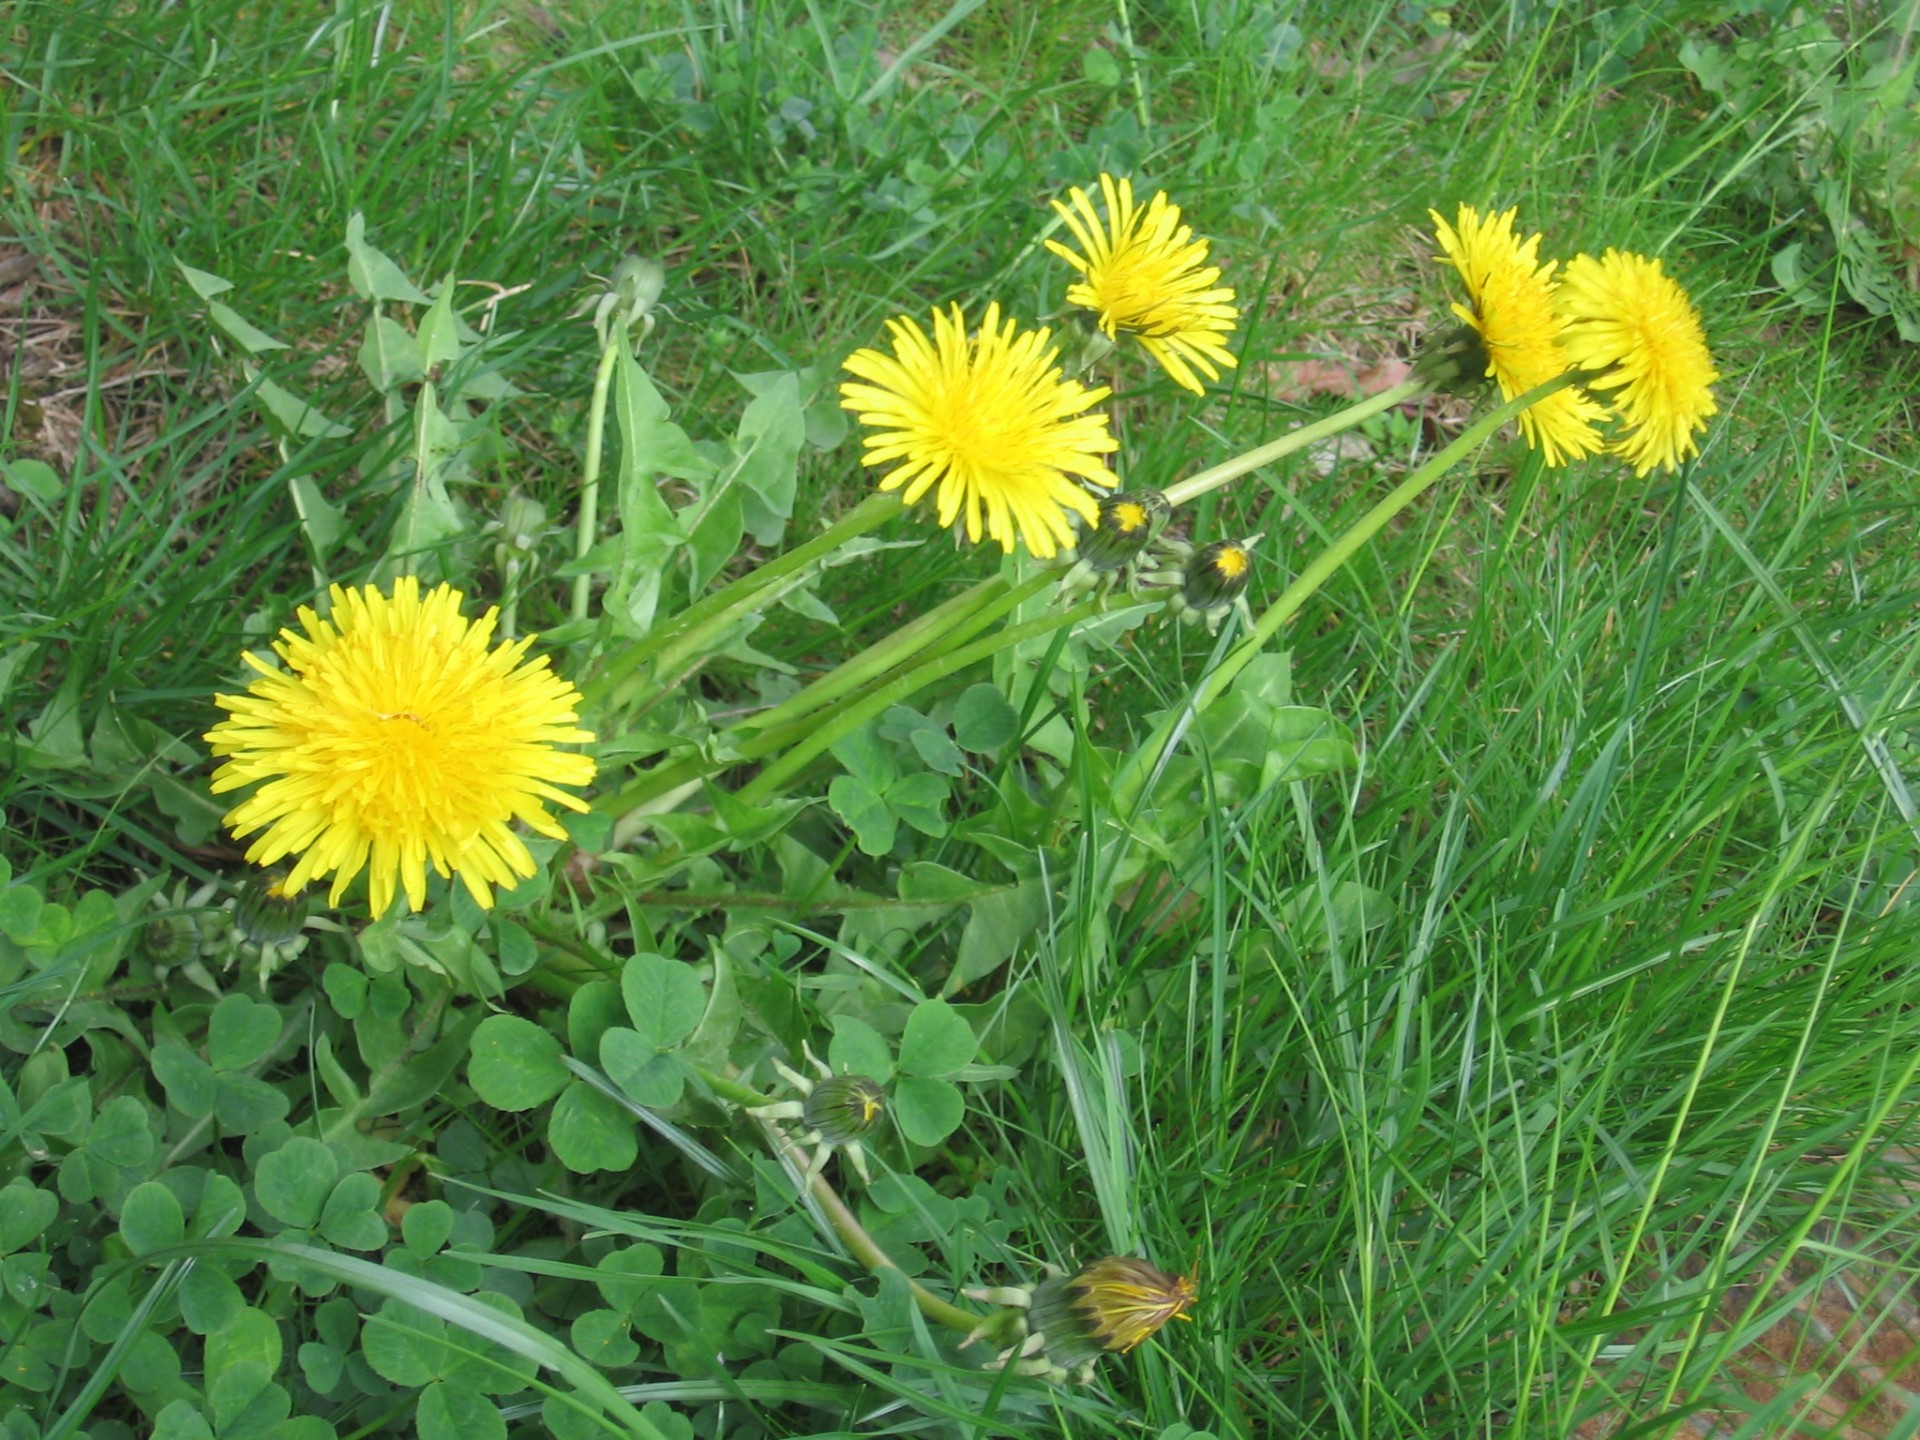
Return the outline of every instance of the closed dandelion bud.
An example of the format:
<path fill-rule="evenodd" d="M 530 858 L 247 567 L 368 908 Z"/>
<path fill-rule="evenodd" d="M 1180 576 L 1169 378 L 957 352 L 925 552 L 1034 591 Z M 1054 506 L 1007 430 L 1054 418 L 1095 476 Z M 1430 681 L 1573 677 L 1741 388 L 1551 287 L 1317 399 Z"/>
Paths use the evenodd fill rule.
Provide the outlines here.
<path fill-rule="evenodd" d="M 1219 541 L 1202 548 L 1192 558 L 1185 569 L 1182 594 L 1187 610 L 1200 614 L 1224 608 L 1244 594 L 1251 575 L 1250 541 Z"/>
<path fill-rule="evenodd" d="M 1105 499 L 1100 503 L 1095 522 L 1077 547 L 1080 563 L 1096 574 L 1107 573 L 1139 558 L 1165 525 L 1170 515 L 1170 507 L 1160 491 L 1144 489 L 1124 492 Z"/>
<path fill-rule="evenodd" d="M 141 956 L 156 966 L 167 967 L 180 965 L 198 956 L 200 945 L 200 932 L 193 919 L 185 914 L 174 913 L 160 915 L 141 926 L 138 943 Z"/>
<path fill-rule="evenodd" d="M 267 950 L 284 946 L 301 937 L 309 911 L 307 897 L 298 893 L 289 894 L 282 888 L 283 876 L 268 875 L 257 878 L 243 888 L 233 909 L 234 925 L 238 938 Z"/>
<path fill-rule="evenodd" d="M 866 1076 L 842 1075 L 820 1080 L 807 1096 L 801 1111 L 802 1124 L 826 1146 L 844 1146 L 856 1141 L 873 1129 L 885 1112 L 885 1093 L 880 1084 Z"/>
<path fill-rule="evenodd" d="M 1138 1258 L 1109 1256 L 1090 1263 L 1072 1276 L 1047 1280 L 1034 1289 L 1028 1320 L 1029 1332 L 1043 1336 L 1047 1361 L 1064 1370 L 1074 1370 L 1105 1352 L 1128 1353 L 1174 1318 L 1188 1320 L 1186 1312 L 1198 1298 L 1188 1277 L 1169 1274 Z"/>

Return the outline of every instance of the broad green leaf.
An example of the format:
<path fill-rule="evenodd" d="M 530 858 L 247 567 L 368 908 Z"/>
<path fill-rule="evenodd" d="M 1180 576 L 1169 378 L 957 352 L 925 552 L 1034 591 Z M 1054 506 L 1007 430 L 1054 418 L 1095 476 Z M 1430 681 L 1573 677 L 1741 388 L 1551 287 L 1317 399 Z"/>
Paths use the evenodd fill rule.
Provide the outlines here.
<path fill-rule="evenodd" d="M 367 241 L 364 213 L 356 211 L 349 217 L 345 241 L 348 252 L 348 280 L 355 294 L 363 300 L 400 302 L 424 305 L 430 303 L 430 298 L 411 283 L 395 263 Z"/>
<path fill-rule="evenodd" d="M 291 1108 L 288 1097 L 258 1077 L 242 1073 L 217 1073 L 213 1112 L 222 1127 L 236 1134 L 254 1133 L 283 1118 Z"/>
<path fill-rule="evenodd" d="M 466 1388 L 435 1380 L 420 1393 L 415 1414 L 417 1440 L 505 1440 L 507 1428 L 498 1408 L 483 1395 Z"/>
<path fill-rule="evenodd" d="M 828 1063 L 836 1074 L 858 1075 L 884 1082 L 893 1074 L 893 1058 L 887 1041 L 873 1026 L 853 1015 L 838 1013 L 832 1017 L 833 1034 L 828 1047 Z"/>
<path fill-rule="evenodd" d="M 269 1003 L 256 1001 L 242 992 L 236 991 L 224 997 L 214 1008 L 209 1020 L 208 1058 L 215 1070 L 236 1070 L 244 1068 L 265 1057 L 272 1049 L 282 1033 L 282 1022 L 278 1009 Z"/>
<path fill-rule="evenodd" d="M 208 1386 L 207 1395 L 221 1440 L 277 1440 L 291 1412 L 291 1402 L 287 1392 L 270 1378 L 271 1372 L 255 1361 L 221 1370 Z"/>
<path fill-rule="evenodd" d="M 884 797 L 869 786 L 867 782 L 852 775 L 840 775 L 831 780 L 828 791 L 828 804 L 854 833 L 857 844 L 862 853 L 876 857 L 888 854 L 893 846 L 897 830 L 897 820 Z"/>
<path fill-rule="evenodd" d="M 351 438 L 352 430 L 332 420 L 311 403 L 267 377 L 250 364 L 243 364 L 242 371 L 257 406 L 289 435 L 301 439 L 327 438 L 332 439 Z"/>
<path fill-rule="evenodd" d="M 929 769 L 950 777 L 959 776 L 965 769 L 964 754 L 946 732 L 937 726 L 930 724 L 913 728 L 908 736 L 911 745 Z"/>
<path fill-rule="evenodd" d="M 176 258 L 175 263 L 195 293 L 203 300 L 210 300 L 234 288 L 231 281 L 188 265 Z"/>
<path fill-rule="evenodd" d="M 304 1135 L 298 1135 L 264 1158 L 254 1172 L 254 1192 L 264 1210 L 276 1220 L 300 1230 L 309 1230 L 319 1223 L 340 1172 L 340 1163 L 325 1145 Z"/>
<path fill-rule="evenodd" d="M 157 1182 L 147 1181 L 135 1186 L 129 1193 L 123 1205 L 120 1220 L 120 1233 L 134 1255 L 141 1256 L 161 1248 L 179 1243 L 185 1238 L 185 1219 L 178 1199 L 165 1187 Z"/>
<path fill-rule="evenodd" d="M 636 1103 L 653 1108 L 665 1108 L 678 1103 L 684 1088 L 685 1072 L 678 1056 L 659 1052 L 635 1031 L 624 1027 L 612 1027 L 602 1036 L 600 1048 L 601 1065 L 610 1079 Z"/>
<path fill-rule="evenodd" d="M 278 1322 L 263 1310 L 249 1307 L 239 1314 L 228 1327 L 207 1337 L 204 1353 L 206 1375 L 210 1381 L 230 1368 L 258 1366 L 263 1373 L 270 1376 L 278 1370 L 282 1357 L 282 1337 Z"/>
<path fill-rule="evenodd" d="M 315 558 L 324 561 L 345 534 L 345 511 L 329 502 L 315 481 L 305 475 L 289 479 L 289 494 Z"/>
<path fill-rule="evenodd" d="M 246 1301 L 234 1280 L 213 1264 L 197 1264 L 182 1277 L 177 1296 L 182 1318 L 189 1330 L 198 1335 L 205 1336 L 229 1328 L 246 1307 Z"/>
<path fill-rule="evenodd" d="M 401 1228 L 404 1243 L 410 1254 L 423 1259 L 439 1251 L 446 1243 L 452 1233 L 456 1216 L 453 1208 L 441 1199 L 413 1203 L 403 1214 Z"/>
<path fill-rule="evenodd" d="M 164 1406 L 154 1418 L 151 1440 L 214 1440 L 212 1427 L 199 1409 L 186 1399 L 175 1399 Z"/>
<path fill-rule="evenodd" d="M 455 1360 L 446 1342 L 446 1321 L 393 1297 L 386 1300 L 378 1312 L 366 1318 L 361 1331 L 361 1350 L 368 1364 L 383 1378 L 402 1386 L 422 1386 L 442 1377 Z"/>
<path fill-rule="evenodd" d="M 703 480 L 712 470 L 699 456 L 685 432 L 668 420 L 668 407 L 645 372 L 623 346 L 617 349 L 613 400 L 621 440 L 617 486 L 617 507 L 620 519 L 619 557 L 606 602 L 608 611 L 633 633 L 643 633 L 652 624 L 670 553 L 687 542 L 682 526 L 659 494 L 658 481 L 663 475 Z"/>
<path fill-rule="evenodd" d="M 426 367 L 418 340 L 394 319 L 376 312 L 369 318 L 366 331 L 357 356 L 358 367 L 377 391 L 388 392 L 404 384 L 418 383 L 426 376 Z"/>
<path fill-rule="evenodd" d="M 57 1216 L 59 1205 L 54 1193 L 40 1189 L 24 1177 L 17 1177 L 0 1190 L 0 1254 L 7 1254 L 24 1248 L 45 1231 Z"/>
<path fill-rule="evenodd" d="M 622 991 L 633 1027 L 644 1043 L 656 1050 L 666 1050 L 683 1042 L 699 1024 L 707 1004 L 707 991 L 692 966 L 657 955 L 641 953 L 628 959 L 621 975 Z"/>
<path fill-rule="evenodd" d="M 103 1105 L 88 1134 L 86 1145 L 88 1150 L 109 1164 L 125 1167 L 143 1167 L 152 1156 L 154 1142 L 145 1107 L 135 1097 L 122 1095 L 109 1100 Z"/>
<path fill-rule="evenodd" d="M 631 1336 L 628 1318 L 624 1313 L 609 1309 L 593 1309 L 573 1319 L 569 1334 L 574 1349 L 585 1358 L 605 1368 L 631 1364 L 638 1357 L 639 1348 Z"/>
<path fill-rule="evenodd" d="M 885 791 L 886 806 L 902 820 L 923 834 L 938 837 L 946 834 L 948 828 L 944 812 L 949 793 L 947 782 L 939 775 L 928 771 L 902 777 Z"/>
<path fill-rule="evenodd" d="M 318 1224 L 318 1233 L 329 1242 L 344 1249 L 375 1251 L 385 1245 L 390 1238 L 388 1226 L 378 1210 L 381 1187 L 374 1175 L 357 1170 L 342 1177 L 329 1195 Z"/>
<path fill-rule="evenodd" d="M 969 687 L 961 696 L 956 705 L 953 722 L 955 739 L 963 749 L 977 753 L 995 753 L 1008 743 L 1018 731 L 1018 714 L 997 687 L 983 682 Z"/>
<path fill-rule="evenodd" d="M 484 1102 L 504 1111 L 528 1110 L 552 1098 L 567 1084 L 568 1073 L 562 1061 L 560 1042 L 539 1026 L 517 1015 L 493 1015 L 484 1020 L 473 1033 L 468 1073 L 473 1088 Z"/>
<path fill-rule="evenodd" d="M 893 1109 L 902 1133 L 912 1143 L 925 1146 L 939 1145 L 959 1126 L 964 1114 L 964 1101 L 958 1088 L 944 1080 L 904 1075 L 895 1083 L 892 1093 Z"/>
<path fill-rule="evenodd" d="M 556 1101 L 548 1123 L 548 1139 L 556 1157 L 573 1173 L 587 1174 L 602 1170 L 623 1171 L 631 1167 L 637 1156 L 637 1141 L 633 1122 L 613 1101 L 593 1088 L 577 1080 L 569 1084 Z"/>
<path fill-rule="evenodd" d="M 45 504 L 58 502 L 66 487 L 58 472 L 45 461 L 31 458 L 20 458 L 0 463 L 0 473 L 10 487 Z"/>
<path fill-rule="evenodd" d="M 433 382 L 423 382 L 415 398 L 413 469 L 401 515 L 388 544 L 387 554 L 390 559 L 430 556 L 467 531 L 463 510 L 446 486 L 448 480 L 459 467 L 458 460 L 466 440 L 461 429 L 441 408 Z"/>
<path fill-rule="evenodd" d="M 312 1389 L 322 1395 L 330 1395 L 344 1375 L 346 1358 L 344 1353 L 331 1345 L 316 1341 L 309 1341 L 300 1345 L 296 1355 L 305 1380 Z"/>
<path fill-rule="evenodd" d="M 954 966 L 943 987 L 943 996 L 949 996 L 995 971 L 1013 955 L 1022 941 L 1037 935 L 1047 916 L 1047 893 L 1045 887 L 1033 880 L 1024 880 L 1012 889 L 980 896 L 973 900 L 969 917 L 957 948 Z"/>
<path fill-rule="evenodd" d="M 151 1069 L 165 1090 L 170 1103 L 184 1114 L 197 1118 L 212 1110 L 216 1091 L 216 1080 L 212 1069 L 197 1055 L 177 1044 L 161 1043 L 154 1046 L 150 1059 Z"/>
<path fill-rule="evenodd" d="M 971 1026 L 946 1000 L 930 999 L 917 1005 L 909 1017 L 900 1043 L 899 1066 L 903 1074 L 935 1077 L 953 1074 L 973 1060 L 977 1049 L 977 1040 Z"/>
<path fill-rule="evenodd" d="M 287 343 L 261 330 L 224 303 L 217 301 L 208 301 L 208 315 L 215 325 L 251 355 L 257 355 L 275 350 L 290 348 Z"/>
<path fill-rule="evenodd" d="M 730 486 L 711 498 L 687 507 L 679 513 L 683 523 L 692 518 L 687 541 L 689 556 L 689 593 L 697 597 L 737 552 L 744 532 L 744 512 L 739 492 Z"/>
<path fill-rule="evenodd" d="M 745 527 L 761 545 L 777 545 L 792 514 L 800 447 L 806 437 L 797 377 L 789 371 L 742 378 L 756 394 L 745 410 L 731 443 L 735 464 L 733 483 L 741 489 Z"/>

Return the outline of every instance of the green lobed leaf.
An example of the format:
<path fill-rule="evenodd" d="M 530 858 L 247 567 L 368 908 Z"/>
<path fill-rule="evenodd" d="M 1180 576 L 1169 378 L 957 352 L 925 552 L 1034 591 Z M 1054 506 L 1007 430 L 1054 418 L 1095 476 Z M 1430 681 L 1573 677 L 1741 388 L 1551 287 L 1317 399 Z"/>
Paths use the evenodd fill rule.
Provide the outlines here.
<path fill-rule="evenodd" d="M 376 1251 L 389 1241 L 389 1228 L 379 1210 L 381 1187 L 375 1176 L 363 1171 L 356 1171 L 341 1177 L 328 1197 L 318 1223 L 319 1234 L 331 1243 L 345 1249 Z"/>
<path fill-rule="evenodd" d="M 982 681 L 969 687 L 956 704 L 953 723 L 955 739 L 963 749 L 977 753 L 995 753 L 1011 741 L 1018 731 L 1018 714 L 996 686 Z"/>
<path fill-rule="evenodd" d="M 833 1034 L 828 1047 L 828 1062 L 835 1073 L 857 1075 L 884 1082 L 892 1075 L 894 1067 L 892 1052 L 885 1038 L 873 1026 L 856 1016 L 842 1012 L 832 1015 Z"/>
<path fill-rule="evenodd" d="M 827 796 L 829 805 L 854 833 L 857 844 L 862 853 L 875 857 L 887 855 L 892 849 L 897 830 L 896 818 L 883 796 L 864 781 L 851 775 L 840 775 L 831 780 Z"/>
<path fill-rule="evenodd" d="M 59 1202 L 54 1193 L 39 1188 L 24 1177 L 17 1177 L 0 1190 L 0 1254 L 7 1254 L 23 1249 L 45 1231 L 58 1214 Z"/>
<path fill-rule="evenodd" d="M 638 1104 L 654 1108 L 664 1108 L 678 1103 L 684 1088 L 685 1070 L 678 1057 L 655 1050 L 635 1031 L 624 1027 L 612 1027 L 601 1037 L 600 1063 L 610 1079 Z"/>
<path fill-rule="evenodd" d="M 415 1414 L 418 1440 L 506 1440 L 507 1426 L 498 1408 L 483 1396 L 469 1389 L 436 1380 L 420 1393 Z"/>

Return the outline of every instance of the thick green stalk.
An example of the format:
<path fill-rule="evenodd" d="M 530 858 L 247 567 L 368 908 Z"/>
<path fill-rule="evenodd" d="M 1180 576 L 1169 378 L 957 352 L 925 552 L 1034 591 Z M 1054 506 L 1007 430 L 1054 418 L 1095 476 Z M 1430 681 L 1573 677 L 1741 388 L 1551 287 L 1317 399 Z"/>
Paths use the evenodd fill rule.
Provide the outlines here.
<path fill-rule="evenodd" d="M 970 613 L 998 591 L 1005 589 L 1006 581 L 996 576 L 978 583 L 917 618 L 847 660 L 777 706 L 743 718 L 735 728 L 746 731 L 771 730 L 811 714 L 919 654 L 932 642 L 945 636 Z"/>
<path fill-rule="evenodd" d="M 627 343 L 623 332 L 612 337 L 603 348 L 591 398 L 577 522 L 576 561 L 584 559 L 597 539 L 598 523 L 598 489 L 607 405 L 618 355 L 617 346 Z M 572 594 L 571 619 L 579 621 L 587 619 L 591 593 L 591 576 L 583 572 L 575 577 Z"/>
<path fill-rule="evenodd" d="M 869 692 L 857 702 L 837 709 L 834 719 L 781 756 L 739 791 L 739 799 L 746 804 L 766 803 L 808 763 L 870 719 L 923 688 L 1005 648 L 1100 614 L 1105 608 L 1105 601 L 1093 601 L 997 631 L 978 641 L 924 661 Z"/>
<path fill-rule="evenodd" d="M 1367 418 L 1431 390 L 1427 381 L 1414 379 L 1357 403 L 1319 421 L 1303 426 L 1248 452 L 1197 473 L 1167 488 L 1164 494 L 1169 504 L 1178 507 L 1285 455 L 1356 426 Z"/>
<path fill-rule="evenodd" d="M 1484 416 L 1413 473 L 1311 561 L 1261 616 L 1251 631 L 1202 682 L 1190 703 L 1165 717 L 1116 776 L 1111 790 L 1113 814 L 1123 817 L 1131 813 L 1170 754 L 1172 746 L 1196 716 L 1205 711 L 1316 591 L 1392 520 L 1504 424 L 1547 396 L 1578 382 L 1579 374 L 1570 371 L 1528 391 Z"/>
<path fill-rule="evenodd" d="M 904 508 L 897 494 L 877 492 L 821 535 L 758 567 L 698 601 L 609 659 L 600 674 L 583 687 L 589 707 L 603 699 L 614 687 L 650 659 L 672 646 L 676 653 L 687 647 L 689 632 L 698 625 L 703 636 L 717 633 L 749 610 L 764 591 L 849 540 L 876 528 Z"/>

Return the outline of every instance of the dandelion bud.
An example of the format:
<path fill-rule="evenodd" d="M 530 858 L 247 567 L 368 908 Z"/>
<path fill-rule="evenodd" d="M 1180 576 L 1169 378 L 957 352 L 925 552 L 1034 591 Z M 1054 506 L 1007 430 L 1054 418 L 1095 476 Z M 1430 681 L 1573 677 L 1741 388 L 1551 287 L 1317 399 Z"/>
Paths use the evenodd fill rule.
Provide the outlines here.
<path fill-rule="evenodd" d="M 1096 574 L 1109 572 L 1137 559 L 1158 535 L 1170 516 L 1170 506 L 1158 490 L 1144 489 L 1124 492 L 1101 501 L 1095 521 L 1088 534 L 1078 545 L 1079 562 Z"/>
<path fill-rule="evenodd" d="M 1185 621 L 1205 620 L 1214 627 L 1226 609 L 1242 599 L 1251 575 L 1251 546 L 1259 537 L 1255 536 L 1243 541 L 1219 541 L 1202 548 L 1188 560 L 1182 578 L 1181 589 L 1172 602 L 1172 608 Z"/>
<path fill-rule="evenodd" d="M 1045 1356 L 1052 1366 L 1071 1371 L 1086 1365 L 1103 1352 L 1128 1353 L 1173 1319 L 1189 1320 L 1185 1313 L 1198 1299 L 1192 1283 L 1186 1276 L 1171 1275 L 1138 1258 L 1109 1256 L 1092 1262 L 1072 1276 L 1047 1280 L 1035 1288 L 1027 1322 L 1030 1333 L 1044 1337 Z"/>
<path fill-rule="evenodd" d="M 157 967 L 177 966 L 199 956 L 200 936 L 198 927 L 191 916 L 178 912 L 161 914 L 146 922 L 140 929 L 138 945 L 141 956 Z"/>
<path fill-rule="evenodd" d="M 268 874 L 256 877 L 242 889 L 233 909 L 234 928 L 239 938 L 250 944 L 268 949 L 283 947 L 301 936 L 310 910 L 306 897 L 299 893 L 289 893 L 283 889 L 284 876 Z"/>
<path fill-rule="evenodd" d="M 845 1075 L 826 1078 L 815 1084 L 803 1105 L 800 1118 L 809 1132 L 817 1134 L 819 1142 L 831 1147 L 848 1145 L 871 1131 L 885 1112 L 885 1094 L 880 1084 L 866 1076 Z"/>

